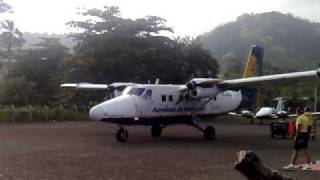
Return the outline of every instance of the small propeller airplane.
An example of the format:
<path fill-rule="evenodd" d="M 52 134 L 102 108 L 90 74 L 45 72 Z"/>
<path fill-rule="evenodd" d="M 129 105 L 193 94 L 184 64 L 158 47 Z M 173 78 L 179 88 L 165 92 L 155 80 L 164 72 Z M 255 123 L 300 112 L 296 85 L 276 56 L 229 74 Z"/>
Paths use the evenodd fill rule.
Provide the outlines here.
<path fill-rule="evenodd" d="M 289 107 L 287 111 L 285 109 L 285 105 L 286 101 L 284 97 L 277 97 L 272 100 L 272 101 L 276 103 L 272 103 L 276 106 L 265 106 L 260 108 L 255 112 L 253 112 L 249 110 L 243 109 L 237 112 L 230 112 L 227 114 L 234 116 L 240 116 L 251 119 L 251 124 L 255 123 L 254 122 L 254 119 L 260 119 L 259 124 L 263 124 L 263 120 L 270 120 L 281 119 L 281 121 L 287 118 L 297 117 L 298 115 L 294 113 L 289 113 Z M 318 120 L 320 113 L 320 112 L 309 112 L 313 115 L 317 117 Z M 305 105 L 305 110 L 308 106 Z"/>
<path fill-rule="evenodd" d="M 284 106 L 285 100 L 284 101 L 283 97 L 278 97 L 273 99 L 273 101 L 276 101 L 276 107 L 262 107 L 256 112 L 255 117 L 259 119 L 265 118 L 270 119 L 274 119 L 285 118 L 289 117 L 289 113 L 288 112 L 284 110 Z"/>
<path fill-rule="evenodd" d="M 151 135 L 155 137 L 161 136 L 163 128 L 169 125 L 176 124 L 184 124 L 193 126 L 203 132 L 204 139 L 209 140 L 215 139 L 216 132 L 214 126 L 207 126 L 205 127 L 201 124 L 203 119 L 210 118 L 236 110 L 244 102 L 252 99 L 252 93 L 246 94 L 251 90 L 265 84 L 274 85 L 277 81 L 282 84 L 286 81 L 307 80 L 312 80 L 316 81 L 316 77 L 320 76 L 320 69 L 308 71 L 253 77 L 225 80 L 214 78 L 195 78 L 183 85 L 162 84 L 114 83 L 109 85 L 105 84 L 75 83 L 62 84 L 61 87 L 71 87 L 83 89 L 103 89 L 113 93 L 113 98 L 105 101 L 95 106 L 90 109 L 89 115 L 92 120 L 118 124 L 119 128 L 115 136 L 119 142 L 126 142 L 128 139 L 128 132 L 125 126 L 134 125 L 138 125 L 151 126 Z M 244 73 L 254 75 L 256 70 L 256 61 L 262 58 L 263 50 L 260 46 L 252 46 Z"/>
<path fill-rule="evenodd" d="M 249 118 L 262 119 L 274 119 L 285 118 L 289 117 L 289 113 L 288 112 L 284 110 L 284 103 L 286 102 L 283 97 L 277 97 L 272 100 L 276 102 L 275 107 L 267 106 L 266 106 L 259 108 L 257 112 L 255 113 L 249 110 L 243 109 L 239 113 L 231 112 L 227 114 L 238 116 L 241 116 Z"/>

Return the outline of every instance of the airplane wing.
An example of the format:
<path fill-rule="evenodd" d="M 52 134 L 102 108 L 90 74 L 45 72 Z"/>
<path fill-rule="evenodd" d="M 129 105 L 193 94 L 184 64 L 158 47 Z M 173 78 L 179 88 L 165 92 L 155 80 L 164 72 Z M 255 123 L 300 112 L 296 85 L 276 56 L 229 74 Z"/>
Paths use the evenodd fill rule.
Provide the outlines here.
<path fill-rule="evenodd" d="M 60 87 L 64 87 L 69 88 L 69 87 L 73 88 L 84 89 L 107 89 L 111 88 L 116 89 L 123 89 L 128 86 L 136 85 L 135 83 L 127 82 L 120 82 L 116 83 L 113 83 L 109 85 L 105 84 L 101 84 L 83 83 L 69 83 L 61 84 Z"/>
<path fill-rule="evenodd" d="M 255 115 L 252 111 L 246 110 L 243 109 L 243 110 L 236 112 L 230 112 L 227 114 L 234 116 L 240 116 L 248 118 L 254 118 L 255 116 Z"/>
<path fill-rule="evenodd" d="M 206 87 L 214 85 L 216 85 L 221 88 L 228 89 L 240 89 L 246 87 L 255 87 L 272 83 L 272 84 L 279 83 L 284 84 L 282 83 L 287 83 L 294 82 L 294 80 L 300 80 L 298 81 L 307 80 L 312 80 L 316 81 L 318 79 L 316 78 L 320 76 L 320 68 L 316 70 L 315 70 L 299 72 L 280 74 L 261 76 L 245 78 L 226 80 L 211 78 L 195 78 L 189 81 L 186 85 L 182 85 L 179 89 L 182 93 L 186 92 L 186 90 L 191 89 L 196 86 L 201 87 Z"/>
<path fill-rule="evenodd" d="M 244 87 L 257 86 L 269 83 L 273 83 L 277 82 L 284 83 L 288 81 L 298 80 L 305 80 L 307 79 L 316 80 L 316 78 L 320 76 L 320 68 L 316 70 L 306 71 L 302 72 L 298 72 L 282 74 L 270 75 L 254 77 L 237 79 L 225 80 L 217 84 L 217 85 L 221 87 L 232 88 L 239 88 Z"/>
<path fill-rule="evenodd" d="M 311 114 L 318 117 L 319 115 L 320 117 L 320 112 L 311 112 Z M 287 116 L 292 117 L 297 117 L 297 114 L 290 114 Z"/>
<path fill-rule="evenodd" d="M 268 83 L 274 86 L 277 82 L 282 84 L 287 83 L 294 82 L 297 80 L 301 81 L 304 80 L 311 80 L 316 81 L 320 75 L 320 68 L 315 70 L 299 72 L 280 74 L 262 76 L 236 79 L 226 80 L 211 78 L 196 78 L 192 79 L 184 85 L 181 85 L 179 88 L 180 93 L 184 95 L 189 95 L 194 98 L 202 98 L 215 97 L 222 90 L 240 90 L 244 88 L 248 88 L 253 87 L 255 88 L 259 86 L 266 86 Z"/>
<path fill-rule="evenodd" d="M 69 87 L 73 88 L 84 89 L 108 89 L 109 86 L 106 84 L 99 84 L 83 83 L 64 83 L 66 84 L 61 84 L 60 87 L 64 87 L 69 88 Z"/>

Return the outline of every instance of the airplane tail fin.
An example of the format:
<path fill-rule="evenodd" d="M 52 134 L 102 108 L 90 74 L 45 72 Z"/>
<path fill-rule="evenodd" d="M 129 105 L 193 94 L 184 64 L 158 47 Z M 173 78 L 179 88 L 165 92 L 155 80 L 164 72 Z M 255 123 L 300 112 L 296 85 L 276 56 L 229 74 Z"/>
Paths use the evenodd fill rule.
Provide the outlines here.
<path fill-rule="evenodd" d="M 245 67 L 243 74 L 243 78 L 247 78 L 251 77 L 260 76 L 262 75 L 263 53 L 264 52 L 263 48 L 259 46 L 253 45 L 251 48 Z M 256 102 L 260 102 L 261 96 L 261 89 L 253 88 L 245 88 L 247 89 L 242 89 L 242 93 L 243 99 L 241 105 L 242 108 L 247 109 L 251 109 L 252 105 Z"/>
<path fill-rule="evenodd" d="M 245 78 L 257 76 L 261 76 L 262 74 L 262 68 L 263 52 L 264 52 L 262 47 L 254 45 L 253 45 L 249 53 L 248 60 L 247 60 L 243 74 L 243 78 Z"/>
<path fill-rule="evenodd" d="M 274 98 L 274 99 L 277 103 L 275 108 L 277 112 L 282 111 L 284 110 L 284 106 L 285 100 L 284 101 L 283 97 L 276 97 L 278 98 Z"/>

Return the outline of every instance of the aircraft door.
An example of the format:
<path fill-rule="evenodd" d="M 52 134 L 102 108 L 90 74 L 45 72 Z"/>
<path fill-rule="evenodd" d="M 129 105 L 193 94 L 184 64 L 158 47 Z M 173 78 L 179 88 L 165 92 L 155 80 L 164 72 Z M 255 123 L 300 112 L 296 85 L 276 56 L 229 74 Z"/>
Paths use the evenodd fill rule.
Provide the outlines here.
<path fill-rule="evenodd" d="M 147 89 L 141 97 L 139 101 L 136 105 L 137 107 L 136 106 L 137 110 L 137 113 L 142 116 L 146 115 L 151 114 L 154 101 L 153 102 L 152 95 L 152 91 L 151 89 Z"/>

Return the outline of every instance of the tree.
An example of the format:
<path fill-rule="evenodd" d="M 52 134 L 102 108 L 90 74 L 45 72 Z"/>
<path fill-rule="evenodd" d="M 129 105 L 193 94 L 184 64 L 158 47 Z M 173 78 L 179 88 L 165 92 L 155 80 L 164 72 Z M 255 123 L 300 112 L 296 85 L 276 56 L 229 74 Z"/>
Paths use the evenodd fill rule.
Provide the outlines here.
<path fill-rule="evenodd" d="M 72 21 L 66 24 L 77 29 L 81 32 L 72 36 L 77 43 L 74 50 L 74 56 L 65 60 L 65 67 L 66 71 L 63 75 L 64 82 L 87 82 L 98 83 L 127 82 L 147 83 L 159 78 L 162 83 L 184 83 L 194 77 L 212 77 L 216 76 L 218 66 L 215 59 L 211 57 L 209 51 L 202 49 L 200 45 L 190 38 L 181 38 L 173 39 L 161 35 L 161 32 L 173 32 L 171 28 L 165 25 L 165 19 L 154 16 L 147 16 L 143 18 L 133 19 L 121 18 L 119 8 L 113 6 L 100 9 L 90 9 L 79 13 L 87 19 L 83 21 Z M 105 96 L 105 92 L 88 94 L 89 93 L 72 92 L 74 93 L 62 94 L 64 100 L 68 99 L 73 102 L 100 101 Z"/>
<path fill-rule="evenodd" d="M 73 36 L 78 43 L 75 49 L 75 58 L 72 69 L 74 70 L 70 80 L 75 81 L 106 82 L 121 81 L 146 82 L 160 77 L 162 83 L 182 83 L 194 76 L 207 75 L 215 76 L 218 66 L 214 58 L 212 58 L 209 52 L 202 49 L 201 46 L 193 41 L 185 41 L 173 40 L 167 37 L 158 34 L 163 31 L 172 32 L 172 29 L 165 25 L 165 20 L 159 17 L 153 16 L 148 16 L 134 20 L 121 18 L 118 7 L 106 7 L 102 10 L 96 9 L 90 9 L 80 14 L 90 19 L 83 21 L 72 21 L 67 24 L 84 32 Z"/>
<path fill-rule="evenodd" d="M 19 97 L 19 98 L 10 100 L 10 98 L 5 101 L 5 103 L 16 103 L 20 105 L 27 105 L 24 103 L 31 103 L 35 105 L 51 104 L 57 104 L 58 100 L 58 92 L 60 89 L 59 85 L 60 85 L 62 81 L 62 77 L 60 75 L 63 71 L 63 63 L 64 59 L 68 56 L 68 49 L 61 45 L 58 39 L 52 38 L 42 38 L 42 41 L 35 45 L 37 48 L 21 51 L 16 54 L 16 62 L 12 64 L 11 70 L 5 78 L 6 88 L 4 88 L 2 93 L 7 94 L 15 94 L 7 97 Z M 28 96 L 25 96 L 23 92 L 21 92 L 26 90 L 19 88 L 14 88 L 16 84 L 24 84 L 22 83 L 30 84 L 28 91 Z M 20 97 L 22 102 L 16 102 Z"/>
<path fill-rule="evenodd" d="M 23 38 L 23 35 L 18 28 L 15 27 L 14 21 L 6 20 L 1 23 L 2 27 L 2 32 L 0 35 L 0 40 L 3 44 L 5 47 L 7 51 L 7 52 L 6 56 L 10 62 L 13 54 L 12 50 L 17 47 L 21 47 L 22 45 L 25 41 Z"/>
<path fill-rule="evenodd" d="M 66 23 L 72 27 L 85 31 L 85 33 L 77 37 L 79 38 L 84 37 L 89 34 L 98 34 L 111 33 L 142 36 L 147 36 L 151 34 L 151 33 L 158 34 L 162 31 L 166 31 L 173 32 L 173 30 L 165 25 L 166 20 L 162 18 L 155 16 L 148 16 L 144 18 L 140 18 L 135 20 L 129 19 L 125 19 L 120 16 L 120 12 L 118 7 L 114 6 L 106 6 L 101 10 L 96 8 L 87 10 L 78 14 L 91 18 L 91 19 L 84 21 L 73 21 Z M 95 18 L 97 20 L 91 20 Z"/>
<path fill-rule="evenodd" d="M 20 106 L 25 105 L 34 104 L 34 97 L 36 96 L 36 92 L 34 91 L 35 85 L 36 84 L 31 81 L 27 81 L 24 77 L 13 77 L 9 78 L 2 79 L 2 83 L 0 89 L 1 100 L 1 104 L 6 105 L 11 105 Z"/>

